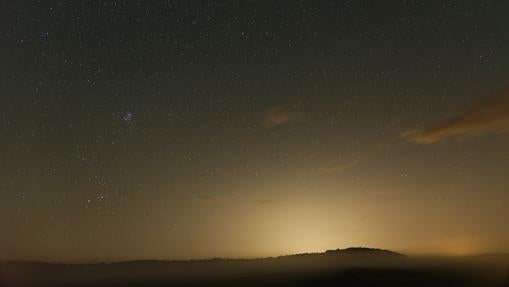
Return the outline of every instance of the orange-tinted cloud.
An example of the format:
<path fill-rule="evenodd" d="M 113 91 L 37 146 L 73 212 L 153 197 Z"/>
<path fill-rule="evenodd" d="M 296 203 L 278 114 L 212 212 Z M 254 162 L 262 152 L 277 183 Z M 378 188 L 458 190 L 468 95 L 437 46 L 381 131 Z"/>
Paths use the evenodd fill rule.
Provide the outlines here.
<path fill-rule="evenodd" d="M 420 130 L 407 131 L 403 135 L 408 141 L 420 144 L 430 144 L 438 142 L 450 137 L 471 137 L 480 136 L 486 134 L 496 134 L 509 132 L 509 93 L 491 98 L 474 106 L 462 114 L 439 123 L 426 129 Z"/>
<path fill-rule="evenodd" d="M 304 118 L 304 114 L 302 112 L 287 110 L 279 108 L 274 108 L 268 112 L 264 117 L 262 123 L 263 127 L 272 127 L 288 123 L 294 121 L 301 120 Z"/>

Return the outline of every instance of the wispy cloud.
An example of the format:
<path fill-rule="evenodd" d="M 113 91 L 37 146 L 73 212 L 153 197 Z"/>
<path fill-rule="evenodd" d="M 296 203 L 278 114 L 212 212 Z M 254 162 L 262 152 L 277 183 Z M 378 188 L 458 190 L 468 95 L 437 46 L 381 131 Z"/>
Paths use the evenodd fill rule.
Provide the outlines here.
<path fill-rule="evenodd" d="M 483 102 L 478 103 L 464 113 L 434 125 L 426 129 L 420 130 L 412 130 L 404 133 L 403 137 L 409 141 L 419 144 L 430 144 L 439 142 L 451 137 L 474 137 L 489 134 L 497 134 L 509 132 L 509 95 L 507 93 L 496 97 L 493 97 Z"/>
<path fill-rule="evenodd" d="M 294 111 L 280 108 L 274 108 L 266 113 L 262 121 L 262 125 L 265 127 L 272 127 L 281 125 L 290 122 L 304 119 L 304 113 L 298 111 Z"/>
<path fill-rule="evenodd" d="M 274 202 L 271 200 L 262 200 L 258 202 L 259 205 L 270 204 Z"/>
<path fill-rule="evenodd" d="M 330 164 L 323 166 L 319 168 L 319 173 L 322 174 L 332 174 L 336 173 L 349 169 L 353 166 L 353 163 L 333 163 L 335 164 Z"/>
<path fill-rule="evenodd" d="M 391 191 L 377 191 L 369 193 L 369 195 L 375 196 L 379 196 L 392 195 L 396 193 L 397 192 Z"/>
<path fill-rule="evenodd" d="M 344 171 L 351 169 L 351 168 L 357 163 L 353 161 L 350 161 L 346 162 L 334 162 L 322 165 L 323 166 L 316 166 L 301 173 L 302 176 L 326 176 L 338 174 Z"/>
<path fill-rule="evenodd" d="M 215 197 L 213 195 L 205 194 L 202 194 L 195 196 L 196 199 L 202 201 L 212 201 Z"/>

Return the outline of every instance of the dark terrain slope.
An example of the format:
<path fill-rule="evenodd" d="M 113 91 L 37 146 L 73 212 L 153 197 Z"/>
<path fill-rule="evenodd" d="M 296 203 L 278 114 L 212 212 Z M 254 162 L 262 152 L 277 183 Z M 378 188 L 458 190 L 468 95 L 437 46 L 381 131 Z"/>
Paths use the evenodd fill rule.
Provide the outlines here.
<path fill-rule="evenodd" d="M 454 286 L 471 287 L 478 286 L 509 287 L 509 261 L 507 256 L 494 255 L 456 258 L 434 258 L 412 257 L 385 250 L 361 248 L 329 250 L 325 253 L 292 255 L 273 258 L 243 260 L 221 259 L 180 261 L 139 261 L 105 264 L 80 264 L 72 265 L 26 262 L 5 262 L 0 265 L 0 287 L 87 286 Z"/>

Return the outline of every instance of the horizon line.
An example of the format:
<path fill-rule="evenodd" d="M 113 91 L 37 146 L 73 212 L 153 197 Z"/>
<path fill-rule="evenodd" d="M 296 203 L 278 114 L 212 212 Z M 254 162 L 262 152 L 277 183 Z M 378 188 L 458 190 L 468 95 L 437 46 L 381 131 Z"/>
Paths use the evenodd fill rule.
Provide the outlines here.
<path fill-rule="evenodd" d="M 176 259 L 159 259 L 149 258 L 110 260 L 96 260 L 70 261 L 37 260 L 21 259 L 0 259 L 0 263 L 23 263 L 42 264 L 65 265 L 89 265 L 112 264 L 116 264 L 142 262 L 165 262 L 169 263 L 182 262 L 210 261 L 219 260 L 242 261 L 253 260 L 276 259 L 285 257 L 303 255 L 313 255 L 326 254 L 327 251 L 338 251 L 358 248 L 363 249 L 370 249 L 374 251 L 387 251 L 410 257 L 437 257 L 452 258 L 478 256 L 493 255 L 509 255 L 509 251 L 493 251 L 476 253 L 462 254 L 454 254 L 425 252 L 419 253 L 405 253 L 389 249 L 355 246 L 352 247 L 329 249 L 313 252 L 307 252 L 284 254 L 271 256 L 251 257 L 206 257 L 198 258 Z"/>

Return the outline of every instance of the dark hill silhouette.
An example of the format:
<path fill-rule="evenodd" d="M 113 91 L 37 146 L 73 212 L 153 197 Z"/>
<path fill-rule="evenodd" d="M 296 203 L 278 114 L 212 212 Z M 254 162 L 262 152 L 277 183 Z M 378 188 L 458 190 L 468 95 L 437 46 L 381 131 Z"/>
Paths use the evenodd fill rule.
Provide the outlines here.
<path fill-rule="evenodd" d="M 304 253 L 288 255 L 280 256 L 277 258 L 292 257 L 318 256 L 320 255 L 339 256 L 404 256 L 404 254 L 388 250 L 380 249 L 376 248 L 358 247 L 349 247 L 351 248 L 328 250 L 322 253 Z"/>
<path fill-rule="evenodd" d="M 327 250 L 324 254 L 331 255 L 356 255 L 387 256 L 404 256 L 403 254 L 396 252 L 388 250 L 380 249 L 376 248 L 358 247 L 352 247 L 344 249 Z"/>
<path fill-rule="evenodd" d="M 344 249 L 329 250 L 323 253 L 308 253 L 260 259 L 223 259 L 217 258 L 205 260 L 165 261 L 146 260 L 115 263 L 85 264 L 59 264 L 28 262 L 0 262 L 0 287 L 35 286 L 39 287 L 50 286 L 215 286 L 463 286 L 509 286 L 509 257 L 497 256 L 495 261 L 492 256 L 453 258 L 438 257 L 434 258 L 412 257 L 388 250 L 356 247 Z"/>

